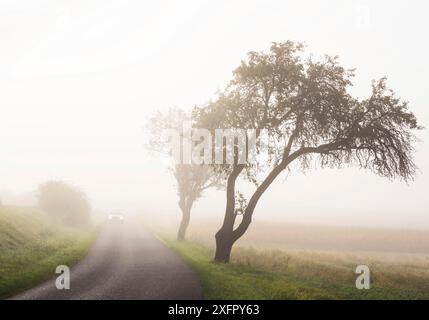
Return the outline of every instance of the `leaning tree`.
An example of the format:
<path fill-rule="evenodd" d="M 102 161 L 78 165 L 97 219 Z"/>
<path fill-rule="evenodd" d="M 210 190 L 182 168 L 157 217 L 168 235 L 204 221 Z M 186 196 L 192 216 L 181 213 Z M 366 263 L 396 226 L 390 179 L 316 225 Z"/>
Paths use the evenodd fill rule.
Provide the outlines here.
<path fill-rule="evenodd" d="M 186 137 L 183 134 L 183 127 L 185 123 L 191 123 L 191 116 L 181 109 L 171 109 L 165 114 L 160 112 L 154 113 L 148 120 L 147 126 L 149 137 L 148 149 L 158 152 L 170 159 L 169 171 L 172 173 L 176 181 L 177 192 L 179 199 L 178 204 L 182 214 L 181 220 L 177 235 L 177 240 L 183 241 L 190 221 L 192 207 L 197 200 L 202 197 L 204 190 L 214 187 L 217 188 L 222 188 L 221 175 L 215 172 L 211 166 L 203 163 L 199 164 L 194 161 L 187 162 L 183 161 L 184 145 Z M 174 146 L 172 139 L 176 138 L 169 134 L 172 131 L 178 134 L 178 144 Z M 175 158 L 175 151 L 178 151 L 178 159 Z M 197 143 L 188 140 L 188 143 Z M 174 147 L 179 150 L 172 150 Z"/>
<path fill-rule="evenodd" d="M 229 262 L 232 246 L 246 231 L 251 223 L 256 206 L 262 195 L 285 169 L 308 169 L 312 163 L 332 167 L 340 167 L 344 165 L 354 165 L 371 170 L 380 176 L 408 180 L 414 176 L 417 168 L 412 158 L 414 137 L 413 130 L 421 129 L 414 114 L 409 111 L 407 103 L 396 97 L 393 91 L 387 88 L 385 78 L 372 82 L 372 93 L 365 99 L 354 98 L 348 91 L 355 71 L 346 69 L 339 64 L 337 57 L 326 57 L 319 61 L 303 56 L 304 45 L 289 41 L 282 43 L 273 43 L 269 52 L 250 52 L 233 74 L 233 79 L 225 90 L 211 103 L 194 111 L 200 126 L 208 129 L 227 128 L 256 129 L 257 138 L 263 132 L 267 133 L 270 143 L 262 145 L 269 151 L 263 155 L 258 147 L 256 161 L 239 163 L 235 154 L 233 164 L 214 165 L 216 169 L 227 174 L 226 206 L 223 224 L 216 234 L 215 262 Z M 255 190 L 247 201 L 236 190 L 236 182 L 240 175 L 255 183 Z"/>

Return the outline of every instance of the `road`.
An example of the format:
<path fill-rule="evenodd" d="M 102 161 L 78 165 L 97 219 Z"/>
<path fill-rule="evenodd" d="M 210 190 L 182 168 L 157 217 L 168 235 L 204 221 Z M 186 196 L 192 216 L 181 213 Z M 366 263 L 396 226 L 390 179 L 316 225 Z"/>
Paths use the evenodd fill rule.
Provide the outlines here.
<path fill-rule="evenodd" d="M 202 289 L 198 275 L 175 254 L 159 240 L 141 227 L 141 224 L 126 220 L 124 224 L 106 224 L 100 232 L 99 236 L 85 258 L 70 269 L 70 290 L 58 290 L 55 286 L 55 275 L 53 270 L 54 278 L 13 298 L 26 300 L 45 299 L 61 300 L 102 299 L 154 299 L 158 300 L 171 299 L 202 299 Z"/>

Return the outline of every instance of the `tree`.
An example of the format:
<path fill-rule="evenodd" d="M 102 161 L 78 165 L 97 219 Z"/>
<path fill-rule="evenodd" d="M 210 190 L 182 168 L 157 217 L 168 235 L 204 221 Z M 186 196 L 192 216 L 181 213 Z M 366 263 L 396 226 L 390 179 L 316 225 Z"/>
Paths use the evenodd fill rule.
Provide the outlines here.
<path fill-rule="evenodd" d="M 225 90 L 213 101 L 206 106 L 194 109 L 200 127 L 212 129 L 221 127 L 256 129 L 258 139 L 263 129 L 269 135 L 268 156 L 262 158 L 259 146 L 256 161 L 240 164 L 234 154 L 234 164 L 222 164 L 216 169 L 227 173 L 226 206 L 223 224 L 216 234 L 215 262 L 229 262 L 232 246 L 247 230 L 258 202 L 267 189 L 284 170 L 293 168 L 308 169 L 313 162 L 323 167 L 340 167 L 344 165 L 354 165 L 371 170 L 380 176 L 408 180 L 412 179 L 417 169 L 412 157 L 414 137 L 413 130 L 421 129 L 414 114 L 409 111 L 407 103 L 396 97 L 394 92 L 387 88 L 385 78 L 373 82 L 371 95 L 366 99 L 360 100 L 348 93 L 355 70 L 347 70 L 340 65 L 337 58 L 327 56 L 320 61 L 302 57 L 304 45 L 290 41 L 282 43 L 273 43 L 269 52 L 250 52 L 233 74 L 233 79 Z M 249 200 L 237 199 L 236 182 L 241 174 L 255 184 L 255 189 Z M 237 204 L 240 210 L 241 214 L 237 214 Z M 241 215 L 241 221 L 236 220 Z"/>
<path fill-rule="evenodd" d="M 220 180 L 220 176 L 215 174 L 210 165 L 189 163 L 182 163 L 181 159 L 176 159 L 177 161 L 173 160 L 169 170 L 174 176 L 177 184 L 177 191 L 179 198 L 178 206 L 181 210 L 182 216 L 177 235 L 177 240 L 182 241 L 185 239 L 186 231 L 189 225 L 192 206 L 203 194 L 206 189 L 213 187 L 221 188 Z M 147 128 L 149 133 L 149 139 L 148 148 L 167 156 L 173 159 L 173 153 L 171 149 L 171 140 L 166 139 L 165 134 L 167 130 L 173 130 L 178 133 L 182 133 L 182 127 L 185 122 L 191 121 L 191 117 L 187 113 L 180 109 L 171 109 L 165 114 L 158 112 L 151 116 L 148 120 Z M 180 134 L 179 153 L 183 155 L 183 142 L 186 137 Z"/>
<path fill-rule="evenodd" d="M 51 180 L 40 185 L 37 194 L 39 208 L 44 211 L 50 216 L 61 220 L 64 224 L 72 226 L 84 226 L 90 224 L 90 217 L 91 207 L 88 199 L 85 193 L 74 187 L 63 182 Z"/>

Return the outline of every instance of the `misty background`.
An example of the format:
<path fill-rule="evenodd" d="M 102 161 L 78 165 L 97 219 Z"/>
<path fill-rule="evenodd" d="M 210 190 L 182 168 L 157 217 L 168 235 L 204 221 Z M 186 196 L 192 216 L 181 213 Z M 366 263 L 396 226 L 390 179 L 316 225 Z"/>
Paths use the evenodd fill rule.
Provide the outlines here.
<path fill-rule="evenodd" d="M 51 179 L 60 179 L 80 187 L 89 195 L 94 208 L 106 211 L 127 211 L 150 215 L 155 213 L 169 219 L 180 219 L 173 177 L 167 171 L 166 164 L 146 151 L 144 125 L 146 117 L 156 110 L 166 110 L 171 107 L 191 108 L 197 104 L 204 104 L 230 80 L 232 71 L 250 50 L 268 50 L 271 41 L 304 41 L 315 55 L 339 55 L 341 63 L 347 68 L 357 68 L 352 93 L 360 97 L 369 96 L 371 80 L 387 75 L 389 84 L 409 105 L 423 126 L 428 127 L 429 113 L 427 106 L 429 45 L 427 39 L 429 5 L 419 1 L 188 1 L 73 1 L 23 1 L 1 0 L 0 5 L 0 195 L 4 202 L 31 201 L 31 194 L 41 182 Z M 264 195 L 255 212 L 254 219 L 305 223 L 417 228 L 429 229 L 429 178 L 429 133 L 424 130 L 417 134 L 421 140 L 416 146 L 416 162 L 421 171 L 413 182 L 388 181 L 363 170 L 354 169 L 309 171 L 306 175 L 293 172 L 283 175 Z M 196 205 L 194 216 L 222 218 L 224 208 L 224 193 L 211 190 Z"/>

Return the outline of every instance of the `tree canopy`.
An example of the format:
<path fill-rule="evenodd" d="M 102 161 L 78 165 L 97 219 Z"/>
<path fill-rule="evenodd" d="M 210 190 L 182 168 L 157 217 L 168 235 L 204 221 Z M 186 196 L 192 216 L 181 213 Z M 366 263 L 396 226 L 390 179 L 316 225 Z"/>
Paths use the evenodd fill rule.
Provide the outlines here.
<path fill-rule="evenodd" d="M 269 158 L 270 165 L 287 166 L 292 160 L 299 158 L 304 167 L 313 156 L 317 155 L 321 165 L 338 166 L 349 163 L 373 170 L 378 174 L 391 178 L 399 177 L 408 180 L 414 176 L 416 169 L 412 156 L 414 137 L 412 130 L 420 128 L 414 115 L 408 108 L 408 103 L 395 96 L 395 92 L 387 87 L 385 78 L 373 82 L 371 95 L 362 101 L 354 97 L 347 90 L 352 84 L 354 70 L 347 70 L 339 64 L 337 57 L 326 56 L 323 61 L 313 61 L 311 57 L 306 59 L 301 56 L 303 45 L 288 41 L 284 43 L 273 43 L 269 53 L 259 52 L 250 52 L 248 56 L 234 72 L 234 77 L 227 89 L 219 95 L 218 99 L 195 111 L 199 119 L 199 126 L 206 128 L 224 127 L 250 129 L 266 129 L 270 137 Z"/>

